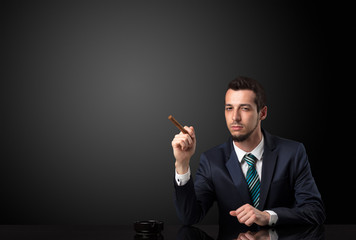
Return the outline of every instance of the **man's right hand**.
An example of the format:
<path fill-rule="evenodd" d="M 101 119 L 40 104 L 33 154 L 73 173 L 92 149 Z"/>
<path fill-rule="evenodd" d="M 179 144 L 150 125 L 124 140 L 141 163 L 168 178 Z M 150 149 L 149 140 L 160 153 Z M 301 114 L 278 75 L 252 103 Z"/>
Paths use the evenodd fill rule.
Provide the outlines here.
<path fill-rule="evenodd" d="M 192 156 L 195 152 L 196 146 L 196 140 L 194 128 L 192 126 L 190 127 L 185 126 L 184 128 L 188 133 L 189 134 L 184 134 L 181 132 L 175 136 L 172 142 L 173 153 L 176 160 L 175 164 L 176 170 L 178 174 L 184 174 L 188 172 L 189 164 L 189 162 Z"/>

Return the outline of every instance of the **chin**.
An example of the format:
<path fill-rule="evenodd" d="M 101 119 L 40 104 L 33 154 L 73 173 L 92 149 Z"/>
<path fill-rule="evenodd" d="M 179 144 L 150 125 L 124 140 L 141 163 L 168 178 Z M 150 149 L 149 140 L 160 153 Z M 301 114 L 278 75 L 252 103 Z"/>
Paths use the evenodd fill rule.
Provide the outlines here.
<path fill-rule="evenodd" d="M 242 142 L 248 139 L 252 133 L 253 132 L 248 132 L 250 133 L 242 134 L 231 134 L 232 138 L 234 142 Z"/>

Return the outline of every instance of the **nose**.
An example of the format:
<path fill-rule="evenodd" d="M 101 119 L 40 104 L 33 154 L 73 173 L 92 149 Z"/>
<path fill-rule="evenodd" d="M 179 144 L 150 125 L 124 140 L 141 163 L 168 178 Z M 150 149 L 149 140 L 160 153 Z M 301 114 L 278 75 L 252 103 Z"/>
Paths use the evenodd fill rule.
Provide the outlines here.
<path fill-rule="evenodd" d="M 232 119 L 234 122 L 238 122 L 242 119 L 241 118 L 240 114 L 238 110 L 235 110 L 232 115 Z"/>

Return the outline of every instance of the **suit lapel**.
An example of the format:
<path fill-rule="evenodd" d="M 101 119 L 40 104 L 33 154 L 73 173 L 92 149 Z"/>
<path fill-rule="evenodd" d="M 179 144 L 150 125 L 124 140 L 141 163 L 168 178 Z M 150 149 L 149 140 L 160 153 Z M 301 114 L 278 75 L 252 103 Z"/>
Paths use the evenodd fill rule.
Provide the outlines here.
<path fill-rule="evenodd" d="M 260 203 L 258 209 L 264 210 L 265 205 L 269 190 L 270 186 L 274 173 L 276 163 L 278 155 L 275 149 L 275 143 L 273 137 L 267 132 L 262 129 L 265 139 L 263 159 L 262 174 L 260 194 Z M 252 203 L 245 177 L 243 173 L 235 152 L 232 145 L 233 143 L 231 138 L 227 146 L 226 151 L 227 160 L 225 165 L 228 170 L 232 180 L 237 189 L 241 197 L 242 202 L 253 204 Z"/>
<path fill-rule="evenodd" d="M 232 180 L 238 191 L 237 191 L 240 195 L 242 203 L 243 202 L 252 204 L 251 203 L 251 199 L 249 193 L 248 186 L 246 182 L 246 180 L 244 176 L 237 157 L 236 154 L 231 145 L 231 148 L 228 148 L 230 151 L 228 159 L 225 165 L 229 172 Z M 232 142 L 229 143 L 232 144 Z"/>
<path fill-rule="evenodd" d="M 258 208 L 261 210 L 264 210 L 265 205 L 268 194 L 268 193 L 274 172 L 277 159 L 277 154 L 275 150 L 274 152 L 275 144 L 271 135 L 264 131 L 263 131 L 265 138 L 265 142 L 263 158 L 262 174 L 260 194 L 260 203 Z"/>

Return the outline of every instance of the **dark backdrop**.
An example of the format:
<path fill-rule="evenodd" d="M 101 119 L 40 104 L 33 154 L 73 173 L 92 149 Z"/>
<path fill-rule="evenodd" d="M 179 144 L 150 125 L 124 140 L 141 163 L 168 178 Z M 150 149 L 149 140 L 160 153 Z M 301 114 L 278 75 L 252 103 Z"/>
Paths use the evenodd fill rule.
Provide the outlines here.
<path fill-rule="evenodd" d="M 171 224 L 178 223 L 173 203 L 173 187 L 174 163 L 170 143 L 178 130 L 166 119 L 171 113 L 183 124 L 195 126 L 198 140 L 197 152 L 191 164 L 195 174 L 201 152 L 226 140 L 228 136 L 224 118 L 224 96 L 227 83 L 240 74 L 257 79 L 265 86 L 268 96 L 268 117 L 263 123 L 263 127 L 273 134 L 303 142 L 306 147 L 314 176 L 325 203 L 329 223 L 356 223 L 348 204 L 353 204 L 351 192 L 355 191 L 352 165 L 355 140 L 353 124 L 355 117 L 352 92 L 355 88 L 355 15 L 346 4 L 313 6 L 308 3 L 243 3 L 180 1 L 172 2 L 160 1 L 2 1 L 1 6 L 1 117 L 0 222 L 6 224 L 129 224 L 138 219 L 159 219 Z M 203 222 L 217 223 L 217 215 L 215 206 Z"/>

